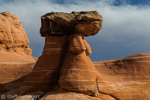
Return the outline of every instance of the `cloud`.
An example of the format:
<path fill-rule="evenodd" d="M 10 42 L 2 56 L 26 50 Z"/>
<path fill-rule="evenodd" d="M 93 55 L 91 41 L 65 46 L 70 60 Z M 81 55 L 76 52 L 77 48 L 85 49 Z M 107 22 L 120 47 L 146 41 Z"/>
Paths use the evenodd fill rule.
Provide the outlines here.
<path fill-rule="evenodd" d="M 27 1 L 19 0 L 14 0 L 10 2 L 3 2 L 6 0 L 0 0 L 0 12 L 7 11 L 9 11 L 15 15 L 18 16 L 21 21 L 23 26 L 25 29 L 27 34 L 30 41 L 30 46 L 33 51 L 33 56 L 39 57 L 41 54 L 43 49 L 44 43 L 44 37 L 40 36 L 39 30 L 41 26 L 41 21 L 40 17 L 48 12 L 63 12 L 82 11 L 87 10 L 85 11 L 97 10 L 103 17 L 103 27 L 96 36 L 88 37 L 86 39 L 91 46 L 93 51 L 93 52 L 90 56 L 93 61 L 98 61 L 108 59 L 125 57 L 126 56 L 137 53 L 144 52 L 150 53 L 150 47 L 149 45 L 150 41 L 149 36 L 150 38 L 150 19 L 149 21 L 150 15 L 150 6 L 142 5 L 139 6 L 133 5 L 128 4 L 129 2 L 122 1 L 125 3 L 122 5 L 118 6 L 112 5 L 117 1 L 113 0 L 79 0 L 63 0 L 65 1 L 59 0 L 60 1 L 54 0 L 41 0 L 43 1 L 37 0 L 25 0 Z"/>

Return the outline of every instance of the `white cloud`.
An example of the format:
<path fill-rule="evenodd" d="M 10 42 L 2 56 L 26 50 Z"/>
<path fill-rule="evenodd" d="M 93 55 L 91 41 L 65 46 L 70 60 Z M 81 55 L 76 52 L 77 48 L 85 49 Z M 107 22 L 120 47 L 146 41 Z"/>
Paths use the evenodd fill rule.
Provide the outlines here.
<path fill-rule="evenodd" d="M 91 46 L 94 52 L 93 53 L 94 56 L 91 55 L 92 59 L 97 60 L 107 59 L 112 58 L 110 57 L 106 58 L 105 57 L 99 58 L 95 54 L 99 51 L 95 51 L 101 49 L 100 47 L 104 47 L 112 45 L 115 47 L 113 48 L 109 48 L 110 52 L 107 53 L 109 54 L 114 53 L 116 53 L 112 51 L 118 48 L 123 51 L 124 47 L 128 48 L 129 44 L 133 44 L 130 42 L 135 41 L 134 45 L 139 43 L 144 44 L 146 45 L 140 45 L 139 48 L 144 48 L 144 50 L 142 51 L 138 51 L 138 49 L 133 46 L 130 46 L 130 50 L 133 51 L 128 53 L 128 54 L 140 52 L 145 52 L 150 51 L 149 45 L 150 41 L 149 36 L 150 38 L 150 19 L 149 21 L 150 15 L 150 7 L 148 6 L 135 6 L 127 5 L 127 2 L 125 2 L 126 5 L 119 6 L 115 6 L 111 5 L 116 1 L 112 0 L 96 0 L 92 1 L 82 0 L 84 1 L 78 0 L 64 0 L 64 4 L 59 4 L 52 2 L 54 1 L 46 0 L 25 0 L 27 1 L 21 0 L 15 0 L 14 2 L 10 2 L 4 3 L 5 0 L 0 0 L 0 12 L 7 11 L 9 11 L 15 15 L 18 16 L 22 23 L 25 29 L 27 34 L 30 41 L 30 46 L 33 50 L 33 56 L 40 56 L 42 51 L 42 49 L 44 42 L 44 38 L 41 37 L 39 31 L 41 25 L 41 21 L 40 17 L 48 12 L 67 12 L 78 11 L 82 11 L 87 10 L 85 11 L 97 10 L 103 17 L 103 27 L 101 31 L 97 35 L 92 37 L 86 38 L 89 43 Z M 112 57 L 113 58 L 126 56 L 127 54 L 120 56 L 112 56 Z M 41 48 L 38 50 L 33 48 L 39 48 L 37 47 Z M 100 50 L 99 55 L 101 55 L 101 52 L 104 53 Z M 102 46 L 98 47 L 98 45 Z M 118 53 L 120 52 L 115 52 Z M 120 54 L 115 54 L 118 55 Z"/>

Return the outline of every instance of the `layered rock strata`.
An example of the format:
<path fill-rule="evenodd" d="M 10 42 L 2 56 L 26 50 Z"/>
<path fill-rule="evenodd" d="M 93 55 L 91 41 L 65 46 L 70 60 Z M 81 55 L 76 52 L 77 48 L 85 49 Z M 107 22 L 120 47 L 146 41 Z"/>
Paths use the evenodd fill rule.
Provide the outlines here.
<path fill-rule="evenodd" d="M 97 74 L 95 69 L 90 59 L 91 58 L 88 58 L 85 52 L 86 49 L 82 39 L 83 37 L 80 35 L 73 34 L 73 35 L 69 36 L 69 46 L 68 51 L 70 52 L 67 52 L 63 61 L 63 62 L 60 74 L 59 81 L 59 85 L 63 88 L 72 91 L 74 91 L 87 94 L 90 95 L 94 94 L 97 90 L 96 80 Z"/>
<path fill-rule="evenodd" d="M 98 91 L 96 83 L 97 77 L 97 72 L 91 61 L 88 57 L 87 55 L 91 54 L 91 49 L 89 45 L 85 40 L 83 36 L 89 36 L 97 34 L 98 32 L 102 27 L 102 17 L 95 11 L 90 11 L 88 12 L 83 12 L 61 13 L 53 13 L 55 12 L 45 14 L 41 17 L 42 23 L 42 25 L 40 31 L 41 35 L 46 37 L 45 44 L 43 52 L 41 56 L 37 62 L 32 72 L 23 83 L 21 87 L 20 88 L 20 94 L 24 94 L 35 91 L 40 90 L 44 91 L 46 92 L 54 89 L 54 88 L 58 83 L 58 77 L 59 79 L 59 85 L 64 89 L 72 91 L 84 93 L 90 95 L 94 95 L 95 93 L 98 97 Z M 85 77 L 86 73 L 88 76 L 93 75 L 90 77 Z"/>
<path fill-rule="evenodd" d="M 62 63 L 62 61 L 66 52 L 67 48 L 67 36 L 46 36 L 45 40 L 45 44 L 42 55 L 38 60 L 33 70 L 28 76 L 21 86 L 20 89 L 20 94 L 24 94 L 32 92 L 41 90 L 42 91 L 46 92 L 52 90 L 58 83 L 59 73 Z"/>
<path fill-rule="evenodd" d="M 29 74 L 32 70 L 36 61 L 31 55 L 32 51 L 29 47 L 29 41 L 26 34 L 24 29 L 22 26 L 20 21 L 18 17 L 14 15 L 9 12 L 4 12 L 0 13 L 0 87 L 3 87 L 1 88 L 0 89 L 0 93 L 3 93 L 11 90 L 16 89 L 20 87 L 20 85 L 24 79 L 25 76 Z"/>
<path fill-rule="evenodd" d="M 17 53 L 13 53 L 3 52 L 0 51 L 0 56 L 1 54 L 0 59 L 0 83 L 7 83 L 13 81 L 22 77 L 25 75 L 26 75 L 31 72 L 33 68 L 36 61 L 31 57 L 32 56 Z"/>
<path fill-rule="evenodd" d="M 98 93 L 102 93 L 104 92 L 100 92 L 101 85 L 108 85 L 110 90 L 113 89 L 118 90 L 116 85 L 112 80 L 108 78 L 103 76 L 97 71 L 89 57 L 86 55 L 89 55 L 91 52 L 90 46 L 89 45 L 82 36 L 84 35 L 80 34 L 73 34 L 68 37 L 69 43 L 68 48 L 68 52 L 67 52 L 63 61 L 63 62 L 60 73 L 59 81 L 58 81 L 60 86 L 64 89 L 77 92 L 83 93 L 88 95 L 97 96 L 97 97 L 99 96 Z M 112 87 L 111 85 L 115 85 L 116 87 Z M 97 84 L 101 84 L 100 86 Z"/>
<path fill-rule="evenodd" d="M 106 81 L 104 85 L 102 82 L 98 84 L 99 90 L 102 93 L 110 95 L 113 97 L 114 97 L 119 100 L 149 100 L 150 98 L 150 91 L 149 93 L 150 87 L 150 67 L 149 69 L 150 63 L 150 54 L 146 53 L 139 53 L 120 59 L 115 59 L 103 61 L 93 63 L 96 69 L 104 76 L 112 80 L 115 84 L 111 84 L 110 81 Z M 113 89 L 109 87 L 114 87 L 117 89 Z"/>

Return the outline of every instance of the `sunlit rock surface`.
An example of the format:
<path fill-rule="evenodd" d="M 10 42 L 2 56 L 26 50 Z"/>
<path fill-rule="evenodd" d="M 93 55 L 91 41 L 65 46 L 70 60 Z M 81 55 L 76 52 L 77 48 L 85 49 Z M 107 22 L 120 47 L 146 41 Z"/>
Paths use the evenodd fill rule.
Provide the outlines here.
<path fill-rule="evenodd" d="M 21 84 L 25 78 L 32 70 L 36 61 L 31 55 L 32 51 L 29 47 L 29 41 L 24 29 L 22 26 L 20 21 L 18 17 L 14 15 L 7 11 L 8 12 L 4 12 L 0 13 L 0 88 L 0 93 L 3 93 L 20 87 Z"/>

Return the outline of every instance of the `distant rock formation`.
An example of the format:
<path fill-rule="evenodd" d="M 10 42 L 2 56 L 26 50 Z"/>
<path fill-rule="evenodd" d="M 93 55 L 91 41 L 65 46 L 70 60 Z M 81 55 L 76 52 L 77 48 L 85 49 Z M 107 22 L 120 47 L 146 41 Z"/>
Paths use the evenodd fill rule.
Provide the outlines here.
<path fill-rule="evenodd" d="M 97 62 L 93 62 L 93 65 L 94 63 L 96 69 L 105 77 L 109 78 L 112 81 L 108 81 L 104 82 L 102 81 L 98 84 L 99 90 L 102 93 L 110 95 L 118 100 L 150 100 L 150 91 L 149 93 L 150 87 L 150 54 L 146 53 L 139 53 L 120 59 L 115 59 L 103 61 Z"/>
<path fill-rule="evenodd" d="M 32 50 L 29 47 L 29 41 L 24 29 L 22 26 L 20 21 L 18 17 L 12 14 L 8 11 L 6 12 L 4 12 L 0 13 L 0 24 L 1 22 L 0 27 L 0 51 L 15 52 L 19 52 L 24 53 L 28 55 L 31 55 L 32 54 Z"/>
<path fill-rule="evenodd" d="M 7 91 L 13 90 L 19 88 L 22 82 L 25 78 L 32 70 L 34 66 L 36 61 L 31 55 L 32 51 L 29 47 L 29 41 L 25 32 L 18 17 L 14 15 L 7 11 L 8 12 L 4 12 L 0 13 L 0 93 L 3 93 Z"/>

